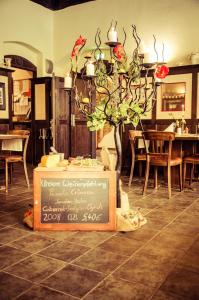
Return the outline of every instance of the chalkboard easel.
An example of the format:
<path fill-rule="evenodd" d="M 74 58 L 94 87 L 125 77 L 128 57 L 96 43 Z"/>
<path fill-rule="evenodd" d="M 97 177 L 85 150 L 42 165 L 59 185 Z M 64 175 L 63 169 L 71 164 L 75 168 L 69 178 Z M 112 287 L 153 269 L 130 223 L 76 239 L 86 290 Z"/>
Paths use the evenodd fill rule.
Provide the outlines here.
<path fill-rule="evenodd" d="M 78 172 L 66 171 L 57 171 L 41 170 L 41 168 L 36 168 L 34 171 L 34 230 L 115 230 L 116 226 L 115 216 L 116 206 L 116 172 L 112 171 L 82 171 Z"/>

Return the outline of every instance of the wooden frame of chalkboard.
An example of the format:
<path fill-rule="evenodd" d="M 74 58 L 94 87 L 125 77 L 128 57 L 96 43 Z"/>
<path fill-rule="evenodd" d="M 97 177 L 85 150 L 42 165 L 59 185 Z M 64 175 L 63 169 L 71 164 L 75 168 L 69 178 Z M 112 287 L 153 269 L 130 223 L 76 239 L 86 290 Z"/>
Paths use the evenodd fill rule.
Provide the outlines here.
<path fill-rule="evenodd" d="M 81 171 L 77 172 L 71 171 L 41 171 L 39 167 L 34 170 L 34 230 L 83 230 L 87 231 L 92 230 L 107 231 L 116 229 L 116 171 Z"/>

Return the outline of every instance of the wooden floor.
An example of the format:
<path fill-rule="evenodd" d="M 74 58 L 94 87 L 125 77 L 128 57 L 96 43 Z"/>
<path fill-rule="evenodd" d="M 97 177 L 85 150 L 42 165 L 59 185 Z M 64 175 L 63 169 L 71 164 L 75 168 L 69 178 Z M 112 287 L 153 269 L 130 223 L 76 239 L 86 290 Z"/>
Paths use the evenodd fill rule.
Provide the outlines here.
<path fill-rule="evenodd" d="M 186 190 L 180 193 L 176 190 L 172 190 L 172 198 L 167 200 L 167 188 L 163 186 L 156 192 L 150 187 L 145 197 L 141 197 L 142 183 L 134 179 L 131 188 L 127 187 L 128 177 L 123 178 L 124 188 L 129 194 L 131 208 L 139 207 L 147 219 L 147 224 L 137 231 L 125 233 L 109 232 L 33 232 L 22 224 L 23 213 L 33 201 L 32 188 L 28 191 L 21 168 L 14 171 L 14 182 L 6 196 L 5 191 L 0 191 L 0 300 L 19 299 L 60 299 L 113 300 L 127 299 L 143 300 L 147 299 L 160 300 L 178 300 L 199 299 L 199 183 L 193 183 L 194 190 Z M 31 177 L 32 172 L 30 168 L 29 173 Z"/>

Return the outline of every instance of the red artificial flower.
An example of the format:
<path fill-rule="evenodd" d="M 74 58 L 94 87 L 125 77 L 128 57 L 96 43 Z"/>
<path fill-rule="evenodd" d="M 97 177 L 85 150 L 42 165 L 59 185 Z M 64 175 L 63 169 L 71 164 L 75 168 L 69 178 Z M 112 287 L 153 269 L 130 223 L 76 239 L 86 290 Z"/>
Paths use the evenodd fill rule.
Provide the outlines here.
<path fill-rule="evenodd" d="M 160 65 L 156 67 L 155 73 L 155 77 L 160 79 L 164 79 L 168 74 L 169 72 L 169 68 L 165 65 Z"/>
<path fill-rule="evenodd" d="M 119 44 L 115 46 L 113 50 L 114 53 L 117 59 L 120 60 L 124 58 L 125 58 L 125 53 L 123 45 Z"/>
<path fill-rule="evenodd" d="M 81 46 L 85 44 L 86 43 L 86 39 L 84 38 L 80 35 L 80 37 L 76 40 L 75 45 L 76 46 Z"/>
<path fill-rule="evenodd" d="M 27 217 L 32 215 L 33 214 L 32 210 L 28 210 L 28 211 L 24 213 L 24 217 Z"/>
<path fill-rule="evenodd" d="M 76 41 L 74 45 L 73 49 L 71 53 L 71 57 L 74 58 L 76 56 L 77 56 L 79 49 L 85 45 L 86 41 L 85 37 L 84 39 L 80 34 L 80 36 Z"/>
<path fill-rule="evenodd" d="M 71 56 L 72 58 L 76 56 L 78 52 L 78 47 L 74 47 L 72 51 Z"/>
<path fill-rule="evenodd" d="M 117 59 L 120 60 L 123 58 L 123 54 L 118 52 L 116 55 Z"/>

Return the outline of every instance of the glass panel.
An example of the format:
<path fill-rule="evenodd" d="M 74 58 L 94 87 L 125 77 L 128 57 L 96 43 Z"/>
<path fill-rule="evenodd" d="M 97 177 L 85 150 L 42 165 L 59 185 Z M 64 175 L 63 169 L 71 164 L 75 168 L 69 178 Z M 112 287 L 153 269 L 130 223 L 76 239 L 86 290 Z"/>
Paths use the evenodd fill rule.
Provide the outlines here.
<path fill-rule="evenodd" d="M 161 86 L 161 97 L 162 101 L 161 110 L 164 111 L 184 111 L 185 109 L 185 99 L 186 87 L 186 83 L 184 82 L 179 82 L 177 83 L 163 83 Z"/>
<path fill-rule="evenodd" d="M 41 83 L 43 84 L 35 84 L 35 120 L 46 120 L 46 98 L 45 87 L 45 83 Z"/>

